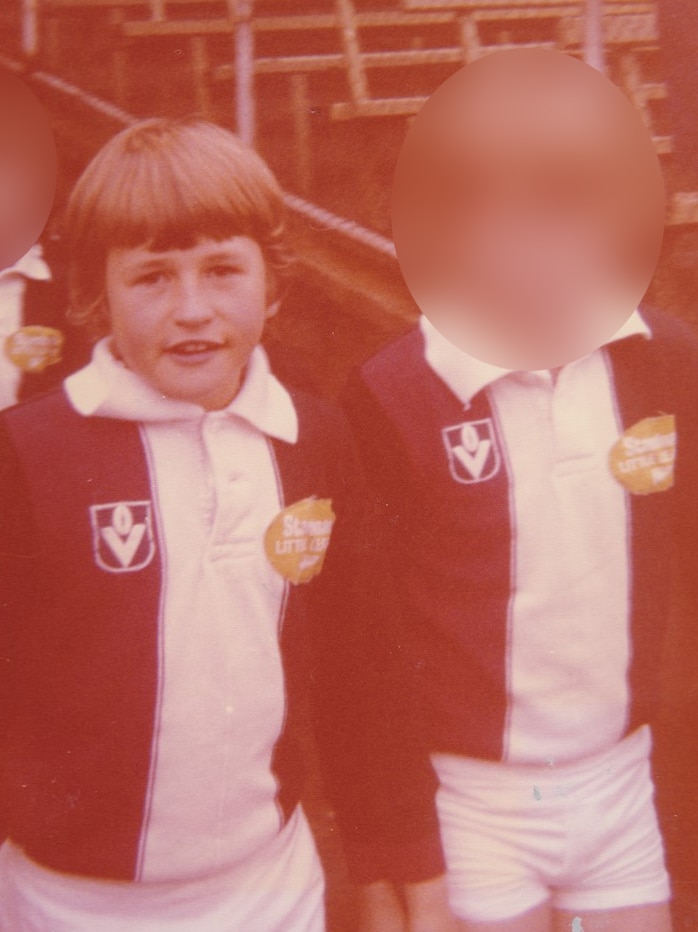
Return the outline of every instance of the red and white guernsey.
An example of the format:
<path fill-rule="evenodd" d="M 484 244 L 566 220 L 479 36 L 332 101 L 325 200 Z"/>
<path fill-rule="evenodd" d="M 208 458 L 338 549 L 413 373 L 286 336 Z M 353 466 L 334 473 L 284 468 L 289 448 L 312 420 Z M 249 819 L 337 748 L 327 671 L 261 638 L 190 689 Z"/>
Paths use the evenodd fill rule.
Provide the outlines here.
<path fill-rule="evenodd" d="M 321 879 L 318 860 L 298 804 L 310 715 L 353 873 L 360 879 L 424 879 L 443 870 L 434 802 L 435 778 L 426 754 L 415 744 L 402 695 L 403 679 L 390 661 L 392 638 L 376 637 L 376 617 L 391 616 L 381 574 L 370 584 L 379 551 L 346 422 L 331 405 L 300 393 L 289 394 L 272 376 L 262 349 L 252 355 L 241 390 L 227 410 L 213 412 L 161 397 L 117 362 L 102 342 L 89 366 L 68 380 L 63 390 L 10 410 L 0 417 L 0 665 L 0 812 L 9 842 L 3 851 L 0 877 L 40 915 L 92 932 L 92 914 L 70 912 L 88 901 L 119 930 L 119 920 L 152 917 L 157 929 L 213 929 L 307 930 L 321 928 Z M 236 920 L 227 927 L 218 921 L 223 901 Z"/>
<path fill-rule="evenodd" d="M 695 483 L 698 348 L 693 334 L 664 316 L 635 313 L 608 345 L 552 374 L 548 372 L 513 372 L 485 364 L 456 349 L 427 322 L 368 362 L 347 391 L 347 407 L 376 495 L 376 508 L 392 530 L 393 567 L 404 596 L 405 636 L 421 686 L 431 750 L 533 766 L 571 762 L 605 750 L 651 717 L 679 533 L 686 534 L 680 550 L 690 560 L 695 553 L 693 529 L 676 523 Z"/>

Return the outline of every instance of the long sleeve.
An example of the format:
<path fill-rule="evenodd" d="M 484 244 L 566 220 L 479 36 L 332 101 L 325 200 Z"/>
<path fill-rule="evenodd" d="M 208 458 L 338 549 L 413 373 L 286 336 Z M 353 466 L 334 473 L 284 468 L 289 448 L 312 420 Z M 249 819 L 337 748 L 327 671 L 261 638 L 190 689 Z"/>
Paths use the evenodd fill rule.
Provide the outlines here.
<path fill-rule="evenodd" d="M 18 638 L 23 620 L 31 610 L 31 595 L 36 582 L 34 578 L 34 559 L 37 547 L 34 523 L 23 476 L 10 442 L 1 423 L 0 426 L 0 767 L 3 762 L 5 739 L 14 714 L 17 691 Z M 4 837 L 7 818 L 3 800 L 0 796 L 0 837 Z"/>
<path fill-rule="evenodd" d="M 352 876 L 361 883 L 387 878 L 399 882 L 416 882 L 440 875 L 444 867 L 434 800 L 437 784 L 421 731 L 406 645 L 405 620 L 397 601 L 386 557 L 390 538 L 381 522 L 377 522 L 352 443 L 347 436 L 337 445 L 335 461 L 342 464 L 343 488 L 335 503 L 337 519 L 325 566 L 316 642 L 315 685 L 315 727 L 330 798 L 337 816 Z"/>

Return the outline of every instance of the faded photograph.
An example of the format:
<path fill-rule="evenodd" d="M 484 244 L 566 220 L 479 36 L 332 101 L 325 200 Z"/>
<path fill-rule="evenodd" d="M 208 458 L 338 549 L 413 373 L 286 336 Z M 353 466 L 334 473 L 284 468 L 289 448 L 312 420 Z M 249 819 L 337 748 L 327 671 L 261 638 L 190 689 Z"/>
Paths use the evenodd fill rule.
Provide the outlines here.
<path fill-rule="evenodd" d="M 679 932 L 698 928 L 698 502 L 698 4 L 690 0 L 5 0 L 0 4 L 0 932 Z"/>

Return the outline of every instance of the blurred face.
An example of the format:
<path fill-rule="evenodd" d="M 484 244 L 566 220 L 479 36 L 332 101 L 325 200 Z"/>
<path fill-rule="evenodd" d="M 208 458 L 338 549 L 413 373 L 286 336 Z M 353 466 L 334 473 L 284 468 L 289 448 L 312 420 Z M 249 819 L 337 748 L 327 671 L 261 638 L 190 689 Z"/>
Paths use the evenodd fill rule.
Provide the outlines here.
<path fill-rule="evenodd" d="M 0 270 L 13 264 L 30 249 L 39 238 L 47 221 L 54 199 L 56 180 L 56 158 L 55 143 L 48 115 L 30 89 L 19 79 L 12 75 L 0 74 Z"/>
<path fill-rule="evenodd" d="M 651 277 L 660 247 L 663 222 L 663 189 L 658 161 L 648 134 L 626 97 L 600 74 L 563 54 L 536 51 L 493 54 L 462 70 L 438 89 L 415 120 L 402 151 L 396 172 L 393 203 L 393 230 L 403 273 L 421 309 L 448 338 L 481 359 L 509 368 L 536 369 L 561 365 L 596 348 L 616 331 L 637 306 Z"/>
<path fill-rule="evenodd" d="M 272 312 L 267 299 L 268 290 L 265 262 L 260 246 L 248 236 L 237 236 L 221 242 L 203 240 L 191 248 L 155 252 L 145 247 L 112 250 L 106 259 L 106 297 L 112 336 L 112 349 L 116 356 L 164 396 L 200 405 L 209 411 L 226 407 L 237 394 L 249 356 L 260 340 L 266 320 Z"/>

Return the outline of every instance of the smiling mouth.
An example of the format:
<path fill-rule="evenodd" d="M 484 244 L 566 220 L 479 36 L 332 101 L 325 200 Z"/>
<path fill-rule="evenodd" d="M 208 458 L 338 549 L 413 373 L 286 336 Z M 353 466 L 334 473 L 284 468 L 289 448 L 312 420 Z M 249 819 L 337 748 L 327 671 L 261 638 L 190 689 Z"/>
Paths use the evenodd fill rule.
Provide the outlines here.
<path fill-rule="evenodd" d="M 167 348 L 166 352 L 170 355 L 182 358 L 194 358 L 210 354 L 224 348 L 225 343 L 212 341 L 192 340 L 188 340 L 173 345 Z"/>

